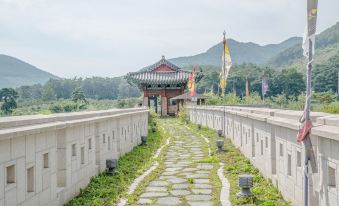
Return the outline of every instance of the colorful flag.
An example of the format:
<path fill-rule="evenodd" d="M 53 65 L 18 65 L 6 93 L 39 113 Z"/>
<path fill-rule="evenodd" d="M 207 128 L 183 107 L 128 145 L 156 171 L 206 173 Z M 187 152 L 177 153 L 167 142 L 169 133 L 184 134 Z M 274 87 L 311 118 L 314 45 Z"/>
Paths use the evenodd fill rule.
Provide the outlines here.
<path fill-rule="evenodd" d="M 246 79 L 246 95 L 248 98 L 249 94 L 249 83 L 247 77 Z"/>
<path fill-rule="evenodd" d="M 188 86 L 189 92 L 190 97 L 197 95 L 196 94 L 195 88 L 196 90 L 195 78 L 196 74 L 195 73 L 195 69 L 194 67 L 190 75 L 189 76 Z"/>
<path fill-rule="evenodd" d="M 310 56 L 312 57 L 311 62 L 313 59 L 313 57 L 315 49 L 314 50 L 315 42 L 316 24 L 317 18 L 317 14 L 318 8 L 317 10 L 318 0 L 308 0 L 307 3 L 307 26 L 306 24 L 303 40 L 303 53 L 306 58 L 307 58 Z M 312 52 L 311 56 L 310 53 L 310 52 Z M 311 49 L 310 47 L 311 45 Z"/>
<path fill-rule="evenodd" d="M 221 96 L 223 96 L 225 95 L 225 91 L 227 83 L 227 79 L 231 68 L 232 67 L 232 63 L 230 54 L 228 44 L 227 46 L 226 35 L 225 37 L 226 33 L 224 30 L 223 36 L 224 34 L 223 41 L 223 48 L 222 63 L 222 67 L 220 75 L 220 83 L 219 85 L 222 90 Z"/>
<path fill-rule="evenodd" d="M 262 94 L 263 96 L 266 95 L 267 91 L 268 93 L 269 88 L 268 79 L 266 75 L 263 75 L 262 80 Z"/>

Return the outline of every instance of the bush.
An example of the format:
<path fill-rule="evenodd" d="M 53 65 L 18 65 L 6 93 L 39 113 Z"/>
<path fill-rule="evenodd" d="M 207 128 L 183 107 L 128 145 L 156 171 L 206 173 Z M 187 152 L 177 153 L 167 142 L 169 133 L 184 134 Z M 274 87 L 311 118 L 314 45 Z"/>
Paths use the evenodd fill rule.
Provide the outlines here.
<path fill-rule="evenodd" d="M 181 108 L 178 114 L 178 118 L 182 121 L 186 121 L 188 117 L 188 115 L 187 111 L 185 107 Z"/>
<path fill-rule="evenodd" d="M 49 109 L 52 113 L 58 113 L 67 112 L 71 112 L 78 111 L 78 104 L 72 101 L 60 101 L 62 102 L 55 103 L 50 106 Z"/>
<path fill-rule="evenodd" d="M 335 101 L 335 96 L 331 93 L 333 92 L 328 92 L 330 91 L 326 92 L 318 93 L 314 94 L 314 96 L 319 103 L 322 104 L 329 104 Z"/>
<path fill-rule="evenodd" d="M 77 111 L 78 109 L 78 104 L 73 102 L 65 102 L 63 105 L 63 111 L 66 112 L 70 112 Z"/>
<path fill-rule="evenodd" d="M 50 106 L 49 109 L 52 113 L 59 113 L 63 112 L 63 108 L 62 107 L 60 104 L 54 104 Z"/>
<path fill-rule="evenodd" d="M 220 105 L 222 102 L 221 98 L 218 96 L 214 94 L 209 93 L 204 95 L 208 97 L 207 101 L 206 99 L 206 104 L 209 105 Z"/>
<path fill-rule="evenodd" d="M 240 100 L 241 102 L 240 98 L 232 93 L 227 93 L 225 97 L 225 102 L 226 100 L 225 104 L 228 105 L 235 105 L 240 104 Z"/>
<path fill-rule="evenodd" d="M 151 123 L 154 121 L 155 121 L 155 119 L 160 117 L 161 116 L 154 111 L 155 110 L 150 109 L 148 116 L 150 116 L 148 118 L 148 122 Z"/>
<path fill-rule="evenodd" d="M 339 114 L 339 102 L 334 102 L 330 104 L 324 106 L 322 110 L 323 112 L 330 113 Z"/>
<path fill-rule="evenodd" d="M 248 96 L 243 97 L 242 103 L 248 105 L 262 104 L 263 102 L 259 94 L 255 92 L 252 93 Z"/>

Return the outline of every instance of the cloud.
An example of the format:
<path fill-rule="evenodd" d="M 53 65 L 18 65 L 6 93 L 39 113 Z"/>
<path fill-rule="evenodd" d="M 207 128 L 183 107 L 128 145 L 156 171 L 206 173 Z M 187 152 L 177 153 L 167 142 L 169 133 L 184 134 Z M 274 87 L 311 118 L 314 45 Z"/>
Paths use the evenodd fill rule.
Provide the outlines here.
<path fill-rule="evenodd" d="M 292 0 L 189 0 L 182 1 L 178 0 L 167 1 L 163 0 L 145 0 L 141 1 L 133 0 L 97 0 L 0 0 L 0 53 L 6 53 L 23 59 L 48 71 L 64 77 L 101 75 L 102 76 L 122 75 L 129 71 L 135 71 L 159 59 L 162 54 L 168 57 L 175 57 L 185 55 L 192 55 L 204 51 L 220 41 L 223 29 L 226 29 L 228 37 L 242 41 L 251 41 L 262 44 L 276 43 L 293 36 L 302 34 L 305 23 L 304 2 Z M 339 15 L 335 8 L 339 8 L 339 0 L 330 0 L 325 2 L 320 2 L 319 31 L 325 29 L 339 20 Z"/>

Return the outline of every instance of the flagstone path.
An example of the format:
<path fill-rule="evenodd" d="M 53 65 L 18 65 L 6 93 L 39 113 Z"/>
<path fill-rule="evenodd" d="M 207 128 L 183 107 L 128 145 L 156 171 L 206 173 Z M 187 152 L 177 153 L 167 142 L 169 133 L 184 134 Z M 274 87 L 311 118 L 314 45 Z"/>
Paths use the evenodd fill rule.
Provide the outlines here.
<path fill-rule="evenodd" d="M 172 137 L 171 142 L 166 152 L 163 161 L 164 169 L 160 175 L 150 182 L 138 198 L 137 205 L 184 205 L 201 206 L 218 205 L 217 195 L 213 195 L 213 188 L 220 192 L 220 188 L 216 189 L 213 180 L 212 176 L 216 175 L 216 170 L 219 166 L 217 163 L 216 165 L 208 163 L 199 163 L 199 160 L 206 159 L 209 155 L 207 144 L 203 138 L 195 135 L 186 127 L 182 125 L 176 124 L 174 120 L 167 120 L 172 124 L 164 124 L 165 129 L 169 130 Z"/>

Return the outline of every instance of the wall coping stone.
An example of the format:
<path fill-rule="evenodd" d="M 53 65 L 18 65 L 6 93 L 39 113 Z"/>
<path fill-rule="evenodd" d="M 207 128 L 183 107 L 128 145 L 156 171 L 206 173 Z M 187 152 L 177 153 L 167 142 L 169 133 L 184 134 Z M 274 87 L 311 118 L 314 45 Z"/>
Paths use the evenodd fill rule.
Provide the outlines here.
<path fill-rule="evenodd" d="M 321 117 L 317 119 L 317 123 L 321 124 L 326 125 L 336 126 L 339 127 L 339 115 L 331 115 L 327 116 Z"/>
<path fill-rule="evenodd" d="M 322 126 L 313 127 L 311 130 L 311 134 L 314 135 L 330 139 L 334 140 L 339 141 L 339 127 L 327 125 L 320 125 Z"/>
<path fill-rule="evenodd" d="M 270 117 L 269 116 L 260 114 L 250 113 L 252 114 L 248 114 L 247 118 L 248 116 L 248 118 L 260 121 L 266 122 L 268 120 L 266 119 Z"/>
<path fill-rule="evenodd" d="M 248 114 L 250 113 L 241 111 L 237 111 L 234 113 L 242 117 L 248 117 Z"/>
<path fill-rule="evenodd" d="M 142 107 L 138 108 L 118 109 L 103 110 L 97 111 L 86 111 L 78 112 L 64 113 L 45 115 L 29 115 L 21 116 L 1 117 L 0 120 L 0 129 L 29 125 L 39 124 L 51 122 L 72 120 L 88 118 L 92 117 L 105 116 L 113 114 L 130 112 L 143 110 L 147 110 L 148 111 L 146 107 Z"/>
<path fill-rule="evenodd" d="M 267 120 L 267 122 L 274 125 L 288 128 L 294 130 L 299 130 L 301 127 L 301 125 L 299 121 L 289 119 L 285 118 L 277 117 L 268 117 Z"/>
<path fill-rule="evenodd" d="M 79 125 L 86 123 L 97 122 L 104 121 L 113 118 L 118 118 L 124 116 L 129 115 L 133 116 L 142 113 L 146 113 L 149 111 L 147 110 L 141 109 L 141 110 L 133 112 L 122 112 L 118 114 L 109 115 L 105 116 L 94 117 L 82 119 L 78 119 L 66 121 L 59 121 L 51 122 L 40 124 L 28 125 L 24 125 L 17 127 L 15 127 L 0 129 L 0 140 L 2 140 L 23 136 L 41 133 L 50 130 L 61 129 L 69 127 L 71 127 Z"/>

